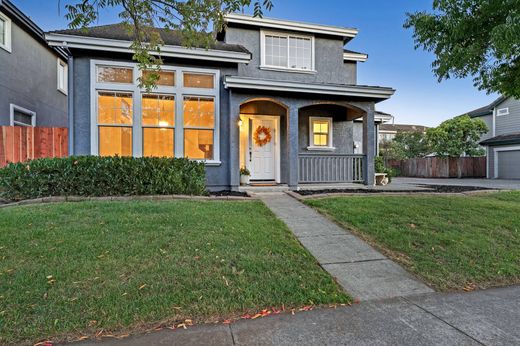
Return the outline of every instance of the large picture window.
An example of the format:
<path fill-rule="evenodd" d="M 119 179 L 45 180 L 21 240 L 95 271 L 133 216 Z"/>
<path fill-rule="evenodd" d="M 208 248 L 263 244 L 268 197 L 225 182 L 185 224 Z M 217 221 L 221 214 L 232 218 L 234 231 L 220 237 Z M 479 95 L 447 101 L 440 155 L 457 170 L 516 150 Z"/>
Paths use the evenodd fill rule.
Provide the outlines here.
<path fill-rule="evenodd" d="M 98 94 L 98 120 L 99 156 L 132 156 L 132 135 L 133 113 L 133 95 L 129 93 L 105 91 L 100 91 Z"/>
<path fill-rule="evenodd" d="M 213 98 L 201 97 L 184 97 L 184 142 L 185 156 L 194 159 L 204 159 L 213 160 L 214 136 L 213 134 L 215 121 L 215 103 Z"/>
<path fill-rule="evenodd" d="M 262 32 L 262 67 L 270 67 L 304 71 L 310 71 L 314 70 L 314 38 L 311 36 L 298 36 L 278 33 Z"/>
<path fill-rule="evenodd" d="M 96 96 L 92 101 L 92 133 L 91 150 L 93 155 L 113 156 L 186 157 L 195 160 L 202 160 L 209 164 L 219 164 L 219 70 L 213 70 L 163 66 L 155 88 L 151 91 L 142 89 L 139 85 L 141 73 L 135 64 L 92 60 L 91 67 L 93 84 L 91 94 Z M 143 71 L 144 76 L 151 72 Z"/>

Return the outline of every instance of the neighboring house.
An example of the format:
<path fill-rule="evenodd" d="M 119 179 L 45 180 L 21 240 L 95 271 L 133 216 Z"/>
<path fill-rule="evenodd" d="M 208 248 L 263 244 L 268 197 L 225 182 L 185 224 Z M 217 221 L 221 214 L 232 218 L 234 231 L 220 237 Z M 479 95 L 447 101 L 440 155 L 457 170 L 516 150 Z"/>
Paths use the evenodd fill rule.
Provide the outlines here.
<path fill-rule="evenodd" d="M 397 124 L 384 124 L 379 127 L 379 143 L 393 141 L 398 132 L 405 132 L 409 133 L 418 132 L 425 133 L 428 127 L 419 125 Z"/>
<path fill-rule="evenodd" d="M 69 49 L 71 56 L 68 69 L 73 76 L 69 92 L 72 102 L 69 116 L 72 123 L 69 136 L 74 155 L 115 155 L 188 157 L 206 162 L 208 189 L 239 189 L 240 167 L 248 167 L 253 182 L 286 184 L 293 190 L 303 183 L 363 181 L 371 186 L 374 182 L 374 156 L 376 152 L 376 103 L 390 98 L 394 92 L 392 88 L 357 85 L 357 64 L 366 60 L 368 55 L 345 50 L 344 46 L 358 34 L 356 29 L 230 14 L 226 18 L 226 29 L 217 36 L 217 42 L 210 48 L 184 48 L 177 32 L 159 30 L 164 43 L 161 53 L 164 63 L 157 89 L 150 93 L 138 87 L 140 73 L 136 64 L 131 60 L 130 37 L 122 25 L 99 26 L 84 30 L 66 30 L 50 32 L 46 36 L 51 45 Z"/>
<path fill-rule="evenodd" d="M 489 105 L 472 111 L 467 114 L 473 118 L 478 118 L 483 120 L 488 127 L 489 131 L 481 137 L 480 144 L 486 147 L 487 157 L 487 178 L 515 179 L 520 179 L 520 101 L 511 97 L 507 97 L 501 96 Z"/>
<path fill-rule="evenodd" d="M 51 47 L 47 44 L 43 31 L 8 0 L 0 0 L 0 126 L 28 126 L 51 127 L 67 127 L 67 56 L 61 49 Z"/>

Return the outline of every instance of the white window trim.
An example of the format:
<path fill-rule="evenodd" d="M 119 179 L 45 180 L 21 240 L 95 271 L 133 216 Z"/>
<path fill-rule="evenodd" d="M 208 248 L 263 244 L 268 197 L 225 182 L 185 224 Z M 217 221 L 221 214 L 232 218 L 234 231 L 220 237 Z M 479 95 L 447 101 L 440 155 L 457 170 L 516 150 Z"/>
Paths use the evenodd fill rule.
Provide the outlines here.
<path fill-rule="evenodd" d="M 16 105 L 14 104 L 10 104 L 10 126 L 13 126 L 18 125 L 16 126 L 35 127 L 36 125 L 36 112 L 27 109 Z M 20 123 L 14 120 L 14 115 L 15 111 L 17 111 L 25 114 L 31 116 L 31 125 L 23 124 L 25 123 Z"/>
<path fill-rule="evenodd" d="M 107 91 L 128 92 L 133 94 L 132 151 L 133 157 L 143 157 L 143 132 L 141 112 L 141 95 L 147 92 L 139 87 L 140 72 L 136 63 L 101 60 L 91 60 L 90 70 L 91 96 L 90 102 L 91 112 L 91 155 L 99 155 L 99 145 L 97 115 L 97 91 Z M 196 160 L 204 163 L 208 166 L 221 166 L 220 155 L 220 71 L 211 69 L 190 68 L 162 65 L 161 70 L 175 72 L 175 86 L 157 86 L 151 93 L 171 95 L 175 96 L 175 121 L 174 128 L 175 134 L 174 145 L 175 157 L 184 157 L 184 122 L 183 101 L 185 96 L 213 97 L 215 101 L 214 151 L 213 160 Z M 133 84 L 97 82 L 97 66 L 120 67 L 133 68 Z M 192 88 L 184 88 L 183 83 L 183 74 L 186 72 L 213 74 L 215 78 L 214 89 Z"/>
<path fill-rule="evenodd" d="M 290 33 L 274 31 L 261 30 L 260 41 L 260 58 L 261 56 L 260 69 L 280 71 L 285 71 L 307 73 L 316 73 L 315 66 L 315 37 L 311 35 L 292 34 Z M 267 65 L 265 61 L 265 43 L 266 35 L 270 35 L 287 37 L 287 64 L 289 64 L 289 52 L 290 48 L 289 41 L 289 37 L 302 38 L 311 40 L 311 68 L 309 69 L 292 68 L 287 66 L 288 67 Z"/>
<path fill-rule="evenodd" d="M 59 58 L 57 60 L 57 90 L 66 95 L 68 94 L 68 64 Z M 64 69 L 63 80 L 63 88 L 60 87 L 60 75 L 59 71 L 61 65 Z"/>
<path fill-rule="evenodd" d="M 502 116 L 509 115 L 509 107 L 504 107 L 506 108 L 501 108 L 497 109 L 496 114 L 496 116 Z"/>
<path fill-rule="evenodd" d="M 5 44 L 0 44 L 0 47 L 10 53 L 12 52 L 12 22 L 10 18 L 5 15 L 1 12 L 0 13 L 0 18 L 4 20 L 5 22 L 5 33 L 6 37 L 5 38 Z"/>
<path fill-rule="evenodd" d="M 306 150 L 315 151 L 331 151 L 337 149 L 333 145 L 333 117 L 322 117 L 310 116 L 309 119 L 309 145 Z M 328 146 L 314 146 L 314 139 L 313 122 L 317 120 L 327 121 L 329 125 L 329 131 Z"/>

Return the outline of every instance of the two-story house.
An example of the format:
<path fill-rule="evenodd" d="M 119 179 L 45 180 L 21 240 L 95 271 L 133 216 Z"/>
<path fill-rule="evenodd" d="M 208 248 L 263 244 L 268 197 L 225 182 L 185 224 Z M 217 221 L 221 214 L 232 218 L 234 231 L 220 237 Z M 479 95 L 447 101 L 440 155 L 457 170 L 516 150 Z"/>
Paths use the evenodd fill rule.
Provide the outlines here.
<path fill-rule="evenodd" d="M 51 47 L 46 42 L 44 32 L 29 18 L 8 0 L 0 0 L 0 126 L 32 126 L 55 127 L 67 127 L 67 86 L 68 82 L 67 69 L 67 55 L 61 48 Z"/>
<path fill-rule="evenodd" d="M 472 111 L 468 113 L 469 116 L 482 119 L 487 125 L 489 130 L 481 139 L 481 145 L 486 146 L 487 158 L 487 178 L 515 179 L 520 179 L 520 100 L 509 97 L 501 96 L 489 105 Z"/>
<path fill-rule="evenodd" d="M 391 97 L 395 91 L 388 87 L 357 85 L 357 64 L 366 60 L 368 55 L 350 51 L 343 48 L 359 33 L 356 29 L 230 14 L 226 18 L 226 27 L 211 47 L 185 48 L 176 32 L 159 29 L 164 45 L 161 50 L 163 64 L 157 87 L 151 93 L 139 88 L 138 79 L 141 73 L 131 59 L 130 36 L 123 25 L 98 26 L 85 30 L 65 30 L 48 33 L 46 37 L 50 44 L 67 49 L 71 55 L 69 70 L 73 77 L 69 93 L 72 100 L 69 116 L 71 124 L 70 137 L 74 155 L 114 155 L 186 157 L 206 162 L 208 189 L 239 189 L 241 166 L 250 169 L 252 182 L 287 184 L 292 190 L 304 183 L 361 181 L 372 186 L 374 182 L 374 158 L 376 150 L 376 104 Z"/>

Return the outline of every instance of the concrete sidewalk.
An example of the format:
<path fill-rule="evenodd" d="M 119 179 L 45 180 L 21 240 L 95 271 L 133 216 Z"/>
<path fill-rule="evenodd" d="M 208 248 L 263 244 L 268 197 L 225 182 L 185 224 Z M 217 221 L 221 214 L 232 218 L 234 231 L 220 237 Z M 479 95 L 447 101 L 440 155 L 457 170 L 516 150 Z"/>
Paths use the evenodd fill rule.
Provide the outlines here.
<path fill-rule="evenodd" d="M 294 314 L 284 314 L 253 320 L 243 320 L 231 325 L 203 325 L 184 330 L 173 331 L 167 330 L 120 340 L 108 339 L 97 342 L 85 342 L 80 344 L 87 346 L 92 346 L 102 344 L 107 346 L 170 345 L 338 345 L 520 345 L 520 285 L 506 288 L 494 289 L 468 293 L 430 294 L 406 298 L 397 298 L 381 301 L 373 301 L 335 309 L 322 309 Z"/>
<path fill-rule="evenodd" d="M 362 301 L 377 299 L 384 299 L 414 295 L 433 292 L 433 290 L 367 244 L 309 207 L 284 193 L 264 193 L 257 195 L 281 220 L 285 222 L 298 239 L 310 252 L 325 270 L 329 272 L 349 294 Z"/>

